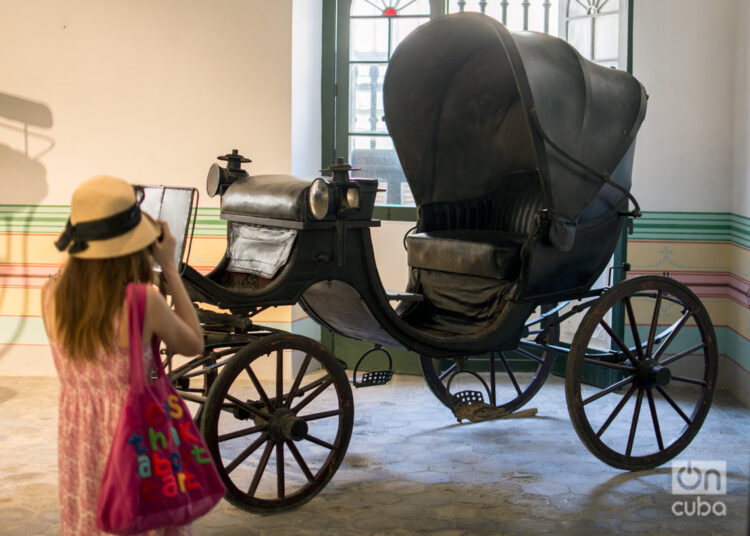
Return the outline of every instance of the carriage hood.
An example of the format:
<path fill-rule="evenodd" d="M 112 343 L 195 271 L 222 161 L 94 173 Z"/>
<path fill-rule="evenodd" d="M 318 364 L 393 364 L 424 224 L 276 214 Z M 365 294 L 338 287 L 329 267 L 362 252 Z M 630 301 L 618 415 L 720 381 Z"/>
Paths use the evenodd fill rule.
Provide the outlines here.
<path fill-rule="evenodd" d="M 584 58 L 567 42 L 545 34 L 529 32 L 511 32 L 493 18 L 473 12 L 445 16 L 420 26 L 401 43 L 392 56 L 384 81 L 384 104 L 387 124 L 403 169 L 417 204 L 476 198 L 499 191 L 503 177 L 520 170 L 538 170 L 545 206 L 558 224 L 573 226 L 605 183 L 591 171 L 611 175 L 613 181 L 629 192 L 631 165 L 617 170 L 619 162 L 632 159 L 631 147 L 646 112 L 646 93 L 640 83 L 628 73 L 594 64 Z M 607 184 L 611 208 L 627 194 Z"/>

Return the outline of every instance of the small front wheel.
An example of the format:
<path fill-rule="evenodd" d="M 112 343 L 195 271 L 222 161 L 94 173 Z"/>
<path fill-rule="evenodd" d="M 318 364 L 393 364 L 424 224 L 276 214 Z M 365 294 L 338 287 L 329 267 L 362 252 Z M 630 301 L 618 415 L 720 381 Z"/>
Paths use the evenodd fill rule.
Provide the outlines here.
<path fill-rule="evenodd" d="M 708 313 L 698 298 L 683 284 L 661 276 L 645 276 L 624 281 L 605 292 L 589 310 L 583 319 L 573 340 L 566 370 L 566 395 L 569 414 L 575 429 L 582 441 L 593 454 L 609 465 L 626 470 L 642 470 L 656 467 L 672 459 L 688 445 L 698 432 L 709 410 L 716 382 L 718 355 L 716 337 Z M 615 371 L 619 376 L 603 386 L 593 387 L 583 383 L 585 366 L 597 371 Z M 613 315 L 624 317 L 624 330 L 620 334 L 614 328 Z"/>
<path fill-rule="evenodd" d="M 350 386 L 344 370 L 335 356 L 317 342 L 305 337 L 283 332 L 259 338 L 241 349 L 225 367 L 211 388 L 203 413 L 202 430 L 227 489 L 226 499 L 234 505 L 249 512 L 264 513 L 287 510 L 307 502 L 325 487 L 343 460 L 351 437 L 353 422 L 353 400 Z"/>

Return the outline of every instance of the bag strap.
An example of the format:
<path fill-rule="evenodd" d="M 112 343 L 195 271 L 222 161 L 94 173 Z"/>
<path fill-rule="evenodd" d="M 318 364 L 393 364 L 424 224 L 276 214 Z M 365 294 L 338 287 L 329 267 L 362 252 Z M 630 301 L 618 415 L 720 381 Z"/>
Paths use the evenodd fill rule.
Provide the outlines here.
<path fill-rule="evenodd" d="M 145 322 L 146 302 L 147 285 L 143 283 L 128 283 L 126 291 L 126 296 L 129 319 L 129 345 L 130 367 L 130 385 L 142 390 L 145 384 L 143 365 L 142 341 Z M 159 352 L 159 341 L 155 335 L 151 341 L 154 362 L 159 378 L 165 374 L 158 358 Z"/>

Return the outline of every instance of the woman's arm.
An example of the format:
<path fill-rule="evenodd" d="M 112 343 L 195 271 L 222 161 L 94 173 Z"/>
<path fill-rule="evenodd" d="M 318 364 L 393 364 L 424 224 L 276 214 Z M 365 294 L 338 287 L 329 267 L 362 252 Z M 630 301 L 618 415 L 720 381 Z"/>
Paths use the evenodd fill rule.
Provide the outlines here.
<path fill-rule="evenodd" d="M 162 268 L 162 273 L 168 290 L 172 297 L 174 310 L 170 309 L 164 298 L 156 289 L 149 287 L 147 294 L 144 340 L 146 343 L 154 333 L 163 341 L 169 349 L 177 353 L 190 356 L 200 354 L 203 350 L 204 346 L 201 328 L 196 312 L 182 282 L 174 262 L 175 240 L 166 223 L 160 220 L 163 230 L 163 237 L 151 246 L 152 255 Z"/>

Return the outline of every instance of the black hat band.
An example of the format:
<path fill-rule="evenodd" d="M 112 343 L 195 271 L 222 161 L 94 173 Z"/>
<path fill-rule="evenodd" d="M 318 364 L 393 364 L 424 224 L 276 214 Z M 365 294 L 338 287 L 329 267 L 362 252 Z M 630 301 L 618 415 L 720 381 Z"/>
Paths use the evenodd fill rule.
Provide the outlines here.
<path fill-rule="evenodd" d="M 66 249 L 71 242 L 73 243 L 69 250 L 72 255 L 88 249 L 88 241 L 104 240 L 120 236 L 135 228 L 141 222 L 141 211 L 137 203 L 127 209 L 105 218 L 83 222 L 76 225 L 72 225 L 69 218 L 63 231 L 55 244 L 58 250 L 62 251 Z"/>

